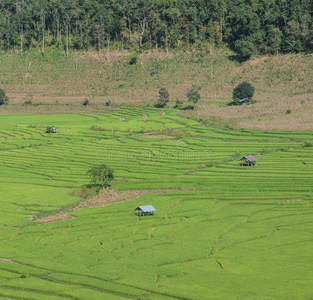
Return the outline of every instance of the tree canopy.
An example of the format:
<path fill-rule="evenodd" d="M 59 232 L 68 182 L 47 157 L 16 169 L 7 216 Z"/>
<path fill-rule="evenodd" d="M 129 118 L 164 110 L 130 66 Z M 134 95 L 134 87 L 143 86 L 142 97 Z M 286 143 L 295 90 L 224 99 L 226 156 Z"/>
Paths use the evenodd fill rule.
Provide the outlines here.
<path fill-rule="evenodd" d="M 167 50 L 171 48 L 182 47 L 203 47 L 215 45 L 219 47 L 227 45 L 242 56 L 249 56 L 255 53 L 267 53 L 312 51 L 313 41 L 313 0 L 275 0 L 271 1 L 261 0 L 213 0 L 209 1 L 199 0 L 178 1 L 162 0 L 69 0 L 65 1 L 53 0 L 7 0 L 0 3 L 0 48 L 4 50 L 18 50 L 22 57 L 23 49 L 38 48 L 44 53 L 46 46 L 55 47 L 65 51 L 67 57 L 72 49 L 80 50 L 100 49 L 113 45 L 117 49 L 146 49 L 157 47 Z"/>
<path fill-rule="evenodd" d="M 166 88 L 165 89 L 164 87 L 159 90 L 159 98 L 157 102 L 155 103 L 155 107 L 158 108 L 164 108 L 167 104 L 169 101 L 169 94 Z"/>
<path fill-rule="evenodd" d="M 201 98 L 201 95 L 199 94 L 199 90 L 202 88 L 194 85 L 193 85 L 191 89 L 187 92 L 186 97 L 187 95 L 188 101 L 194 102 L 193 103 L 194 105 L 194 107 Z"/>
<path fill-rule="evenodd" d="M 114 170 L 105 164 L 101 164 L 99 165 L 95 165 L 90 168 L 87 172 L 87 175 L 89 175 L 93 183 L 97 183 L 100 182 L 100 183 L 103 188 L 108 187 L 110 186 L 110 182 L 114 179 Z"/>
<path fill-rule="evenodd" d="M 240 100 L 245 98 L 249 98 L 250 99 L 253 97 L 255 89 L 254 88 L 251 84 L 245 81 L 244 81 L 234 88 L 233 93 L 233 100 L 239 99 Z"/>
<path fill-rule="evenodd" d="M 4 90 L 0 88 L 0 105 L 3 105 L 7 103 L 8 101 L 8 97 L 7 97 L 5 92 Z"/>

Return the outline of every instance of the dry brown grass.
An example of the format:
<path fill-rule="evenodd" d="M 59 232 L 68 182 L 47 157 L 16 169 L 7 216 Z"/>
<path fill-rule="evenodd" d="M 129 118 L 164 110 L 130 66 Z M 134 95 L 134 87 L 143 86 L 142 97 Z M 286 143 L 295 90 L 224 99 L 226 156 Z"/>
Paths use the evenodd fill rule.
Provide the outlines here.
<path fill-rule="evenodd" d="M 313 111 L 313 55 L 284 55 L 272 57 L 256 58 L 241 64 L 235 61 L 230 60 L 227 55 L 216 55 L 212 57 L 206 53 L 179 53 L 179 61 L 176 57 L 176 53 L 153 52 L 149 51 L 139 55 L 138 65 L 131 66 L 127 63 L 133 54 L 127 52 L 121 53 L 112 53 L 109 65 L 104 52 L 100 55 L 93 53 L 84 53 L 79 56 L 77 70 L 75 70 L 75 55 L 66 60 L 60 56 L 51 62 L 45 62 L 34 58 L 30 71 L 27 71 L 28 61 L 16 59 L 16 54 L 8 54 L 5 61 L 10 63 L 5 64 L 0 75 L 1 87 L 5 89 L 10 99 L 10 105 L 0 107 L 0 113 L 67 113 L 78 112 L 97 113 L 107 111 L 111 108 L 104 105 L 106 101 L 111 101 L 112 107 L 121 106 L 141 106 L 156 103 L 159 88 L 165 86 L 169 91 L 171 101 L 169 105 L 173 106 L 175 99 L 186 101 L 186 94 L 189 88 L 194 84 L 202 86 L 201 93 L 202 98 L 199 108 L 194 114 L 200 118 L 214 118 L 241 127 L 269 129 L 312 130 L 313 126 L 310 115 Z M 235 86 L 244 80 L 251 82 L 256 87 L 255 99 L 259 102 L 251 106 L 243 107 L 226 107 L 227 103 L 231 101 L 232 91 Z M 213 59 L 214 79 L 211 79 L 210 68 Z M 34 105 L 22 105 L 26 100 L 31 98 Z M 86 98 L 91 103 L 86 107 L 81 105 Z M 287 108 L 291 110 L 292 114 L 286 115 Z"/>

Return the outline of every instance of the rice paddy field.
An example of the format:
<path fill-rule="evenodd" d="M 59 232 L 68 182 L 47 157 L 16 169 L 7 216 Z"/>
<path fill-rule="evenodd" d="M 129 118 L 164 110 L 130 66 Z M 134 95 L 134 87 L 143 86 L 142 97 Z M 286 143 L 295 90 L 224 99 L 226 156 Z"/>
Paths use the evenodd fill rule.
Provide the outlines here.
<path fill-rule="evenodd" d="M 176 299 L 313 299 L 313 180 L 313 132 L 269 131 L 209 127 L 195 121 L 177 116 L 177 111 L 168 109 L 163 112 L 150 108 L 119 108 L 108 114 L 82 114 L 38 115 L 32 114 L 0 115 L 0 299 L 7 299 Z M 88 207 L 75 210 L 69 209 L 85 199 L 77 196 L 83 188 L 88 189 L 91 179 L 85 174 L 91 165 L 106 163 L 116 171 L 112 188 L 119 191 L 144 190 L 150 191 L 132 200 L 99 207 Z M 52 215 L 59 211 L 67 212 L 70 219 L 46 223 L 36 222 L 41 216 Z M 137 217 L 133 210 L 140 205 L 153 205 L 157 210 L 154 216 Z M 255 155 L 258 159 L 256 167 L 242 167 L 239 160 L 244 155 Z M 51 125 L 57 126 L 57 134 L 45 133 L 46 127 Z"/>

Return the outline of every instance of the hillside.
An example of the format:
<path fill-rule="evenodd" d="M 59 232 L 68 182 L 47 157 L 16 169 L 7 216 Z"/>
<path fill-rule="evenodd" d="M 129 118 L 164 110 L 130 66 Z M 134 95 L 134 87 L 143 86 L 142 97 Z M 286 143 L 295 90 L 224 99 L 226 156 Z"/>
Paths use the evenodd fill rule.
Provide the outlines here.
<path fill-rule="evenodd" d="M 33 112 L 37 113 L 66 112 L 101 112 L 119 106 L 153 106 L 158 96 L 158 90 L 162 87 L 166 87 L 170 94 L 169 107 L 173 107 L 176 99 L 186 101 L 186 93 L 193 84 L 201 86 L 201 101 L 197 110 L 192 113 L 193 117 L 212 123 L 227 123 L 237 127 L 250 128 L 292 130 L 313 130 L 312 110 L 313 90 L 313 55 L 293 54 L 255 58 L 241 63 L 236 61 L 236 57 L 223 53 L 213 55 L 203 52 L 178 52 L 168 54 L 157 51 L 147 51 L 140 54 L 131 54 L 127 52 L 111 53 L 110 65 L 107 63 L 106 52 L 99 55 L 93 52 L 77 54 L 73 53 L 67 60 L 62 52 L 47 50 L 44 57 L 37 51 L 27 52 L 21 60 L 17 53 L 1 54 L 0 58 L 2 69 L 0 76 L 0 84 L 10 98 L 10 105 L 0 107 L 0 113 L 14 113 Z M 232 89 L 245 79 L 255 86 L 256 92 L 254 97 L 257 103 L 248 107 L 226 107 L 231 100 Z M 137 65 L 129 65 L 130 57 L 138 55 Z M 84 108 L 82 104 L 86 98 L 91 104 Z M 111 101 L 111 106 L 104 106 L 107 101 Z M 191 112 L 179 112 L 188 116 Z M 287 109 L 291 110 L 291 114 L 286 114 Z M 213 72 L 211 77 L 211 62 Z M 27 101 L 32 104 L 24 105 Z"/>

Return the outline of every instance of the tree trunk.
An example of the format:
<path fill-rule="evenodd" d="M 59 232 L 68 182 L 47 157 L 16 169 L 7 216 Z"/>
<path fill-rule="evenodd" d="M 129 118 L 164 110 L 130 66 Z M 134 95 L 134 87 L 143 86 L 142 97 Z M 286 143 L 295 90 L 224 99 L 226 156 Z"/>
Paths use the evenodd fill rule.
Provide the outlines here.
<path fill-rule="evenodd" d="M 165 46 L 166 52 L 168 55 L 168 34 L 166 33 L 165 42 Z"/>
<path fill-rule="evenodd" d="M 70 31 L 69 33 L 70 28 L 70 24 L 71 18 L 69 14 L 67 13 L 65 13 L 65 18 L 64 22 L 66 33 L 66 56 L 68 59 L 69 55 L 69 37 Z"/>
<path fill-rule="evenodd" d="M 69 32 L 68 31 L 69 29 L 67 25 L 66 26 L 66 57 L 68 58 L 69 57 L 68 46 L 69 46 L 68 39 Z"/>
<path fill-rule="evenodd" d="M 41 10 L 41 15 L 42 31 L 42 52 L 44 55 L 45 47 L 44 49 L 45 43 L 45 15 L 43 10 Z"/>
<path fill-rule="evenodd" d="M 45 46 L 45 36 L 44 29 L 43 27 L 43 31 L 42 35 L 43 33 L 42 40 L 42 51 L 44 54 L 45 48 L 44 49 Z"/>
<path fill-rule="evenodd" d="M 99 31 L 98 33 L 98 55 L 100 55 L 101 41 L 101 35 Z"/>
<path fill-rule="evenodd" d="M 83 31 L 82 30 L 82 23 L 80 23 L 80 52 L 82 48 Z"/>
<path fill-rule="evenodd" d="M 23 29 L 20 34 L 20 56 L 22 59 L 23 53 Z"/>
<path fill-rule="evenodd" d="M 77 70 L 78 66 L 78 53 L 76 52 L 75 66 L 75 70 Z"/>
<path fill-rule="evenodd" d="M 137 16 L 136 17 L 139 23 L 140 30 L 139 43 L 140 48 L 142 45 L 143 36 L 145 32 L 145 27 L 146 25 L 145 18 L 144 16 L 143 20 L 139 20 L 141 19 Z"/>
<path fill-rule="evenodd" d="M 108 55 L 108 65 L 110 62 L 110 37 L 111 36 L 107 35 L 107 41 Z"/>
<path fill-rule="evenodd" d="M 119 44 L 118 35 L 116 31 L 116 35 L 117 47 L 119 53 Z"/>

